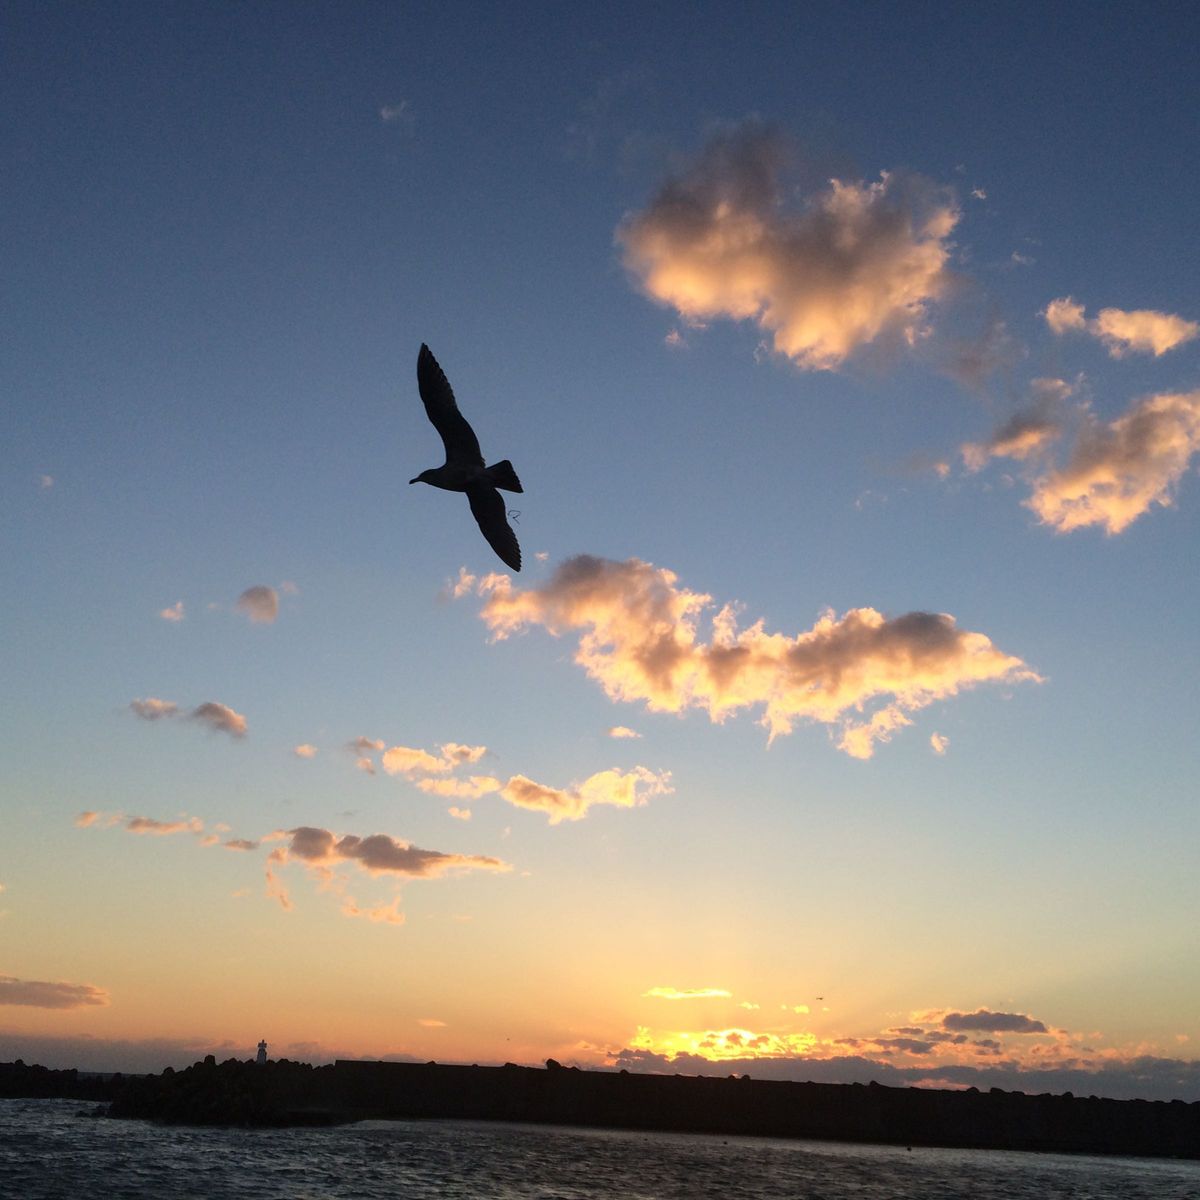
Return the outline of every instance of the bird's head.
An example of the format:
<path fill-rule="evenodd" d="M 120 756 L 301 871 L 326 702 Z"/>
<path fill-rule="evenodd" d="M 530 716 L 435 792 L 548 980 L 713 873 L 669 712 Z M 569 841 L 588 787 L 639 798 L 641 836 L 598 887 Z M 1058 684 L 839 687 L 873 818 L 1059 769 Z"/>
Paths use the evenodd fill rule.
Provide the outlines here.
<path fill-rule="evenodd" d="M 410 484 L 421 482 L 431 483 L 432 469 L 427 469 L 414 478 L 409 481 Z"/>

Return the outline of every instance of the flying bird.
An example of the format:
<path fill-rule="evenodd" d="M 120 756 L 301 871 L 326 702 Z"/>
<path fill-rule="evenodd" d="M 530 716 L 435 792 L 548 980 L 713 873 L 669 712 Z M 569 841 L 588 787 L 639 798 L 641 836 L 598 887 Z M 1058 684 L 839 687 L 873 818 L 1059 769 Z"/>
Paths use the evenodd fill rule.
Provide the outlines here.
<path fill-rule="evenodd" d="M 409 483 L 423 482 L 442 489 L 466 493 L 471 510 L 485 538 L 502 561 L 516 572 L 521 570 L 521 556 L 518 541 L 507 520 L 505 503 L 497 488 L 519 493 L 524 490 L 509 460 L 486 466 L 474 431 L 458 409 L 453 392 L 439 364 L 426 345 L 421 344 L 417 368 L 419 391 L 429 419 L 440 435 L 445 447 L 446 461 L 443 466 L 424 470 Z"/>

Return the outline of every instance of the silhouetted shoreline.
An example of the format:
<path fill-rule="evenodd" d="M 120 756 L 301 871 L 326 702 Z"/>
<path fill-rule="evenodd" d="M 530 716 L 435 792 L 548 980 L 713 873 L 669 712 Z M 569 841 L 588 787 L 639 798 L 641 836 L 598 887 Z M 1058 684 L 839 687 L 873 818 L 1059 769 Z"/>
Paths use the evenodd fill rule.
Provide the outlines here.
<path fill-rule="evenodd" d="M 0 1096 L 59 1096 L 111 1102 L 108 1115 L 178 1124 L 264 1126 L 333 1124 L 368 1119 L 466 1119 L 929 1146 L 1167 1157 L 1200 1158 L 1200 1102 L 1126 1101 L 1001 1091 L 962 1091 L 688 1076 L 570 1070 L 550 1061 L 545 1068 L 459 1066 L 338 1060 L 334 1065 L 319 1067 L 282 1060 L 262 1065 L 233 1059 L 219 1065 L 211 1057 L 185 1070 L 152 1076 L 100 1077 L 15 1064 L 0 1064 Z"/>

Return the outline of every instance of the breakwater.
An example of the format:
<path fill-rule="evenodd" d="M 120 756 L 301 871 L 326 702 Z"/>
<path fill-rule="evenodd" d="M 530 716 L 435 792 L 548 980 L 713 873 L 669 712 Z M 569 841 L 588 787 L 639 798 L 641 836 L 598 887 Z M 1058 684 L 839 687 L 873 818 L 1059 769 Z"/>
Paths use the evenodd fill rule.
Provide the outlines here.
<path fill-rule="evenodd" d="M 957 1091 L 853 1084 L 846 1085 L 578 1070 L 549 1063 L 545 1069 L 509 1065 L 498 1067 L 347 1061 L 319 1068 L 285 1061 L 260 1066 L 235 1060 L 219 1065 L 210 1059 L 187 1070 L 128 1080 L 113 1101 L 112 1114 L 188 1123 L 235 1124 L 315 1124 L 366 1119 L 457 1119 L 544 1123 L 654 1130 L 971 1148 L 1200 1158 L 1200 1103 L 1125 1101 L 1000 1091 Z"/>

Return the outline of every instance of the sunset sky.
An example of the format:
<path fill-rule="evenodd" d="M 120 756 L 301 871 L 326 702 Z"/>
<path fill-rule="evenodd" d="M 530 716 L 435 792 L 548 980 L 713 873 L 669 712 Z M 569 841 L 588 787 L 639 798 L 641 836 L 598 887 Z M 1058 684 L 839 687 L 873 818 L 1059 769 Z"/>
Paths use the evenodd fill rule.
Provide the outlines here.
<path fill-rule="evenodd" d="M 585 1066 L 1200 1100 L 1200 631 L 1200 305 L 1198 9 L 1184 5 L 281 5 L 14 4 L 0 18 L 2 294 L 0 869 L 0 1058 L 97 1069 L 156 1070 L 201 1056 L 357 1057 Z M 407 482 L 443 456 L 415 387 L 420 343 L 439 359 L 489 461 L 511 458 L 526 490 L 507 497 L 525 568 L 509 572 L 480 537 L 464 497 Z"/>

